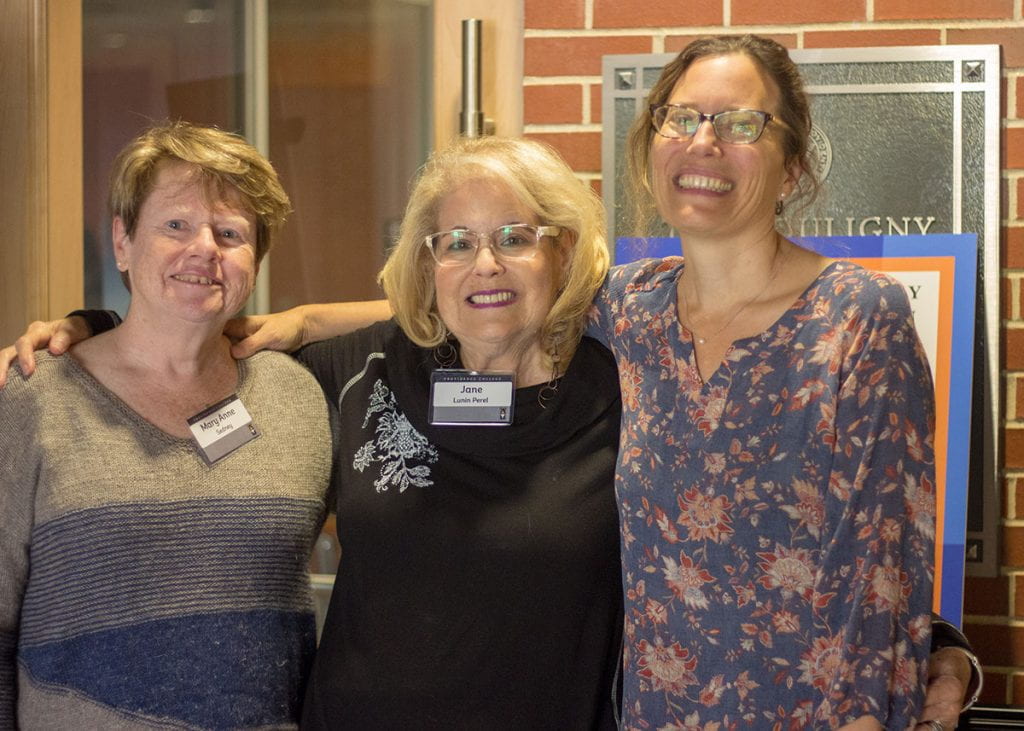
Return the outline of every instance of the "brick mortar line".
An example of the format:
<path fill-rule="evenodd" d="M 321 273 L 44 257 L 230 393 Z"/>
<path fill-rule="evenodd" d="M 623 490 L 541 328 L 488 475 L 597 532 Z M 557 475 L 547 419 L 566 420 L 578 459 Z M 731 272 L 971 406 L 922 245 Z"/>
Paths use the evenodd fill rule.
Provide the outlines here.
<path fill-rule="evenodd" d="M 1013 420 L 1018 419 L 1022 416 L 1017 413 L 1017 384 L 1018 378 L 1013 377 L 1003 379 L 1006 396 L 1004 407 L 1004 423 Z M 1007 497 L 1008 509 L 1011 502 L 1015 502 L 1015 498 L 1008 494 Z M 1010 514 L 1015 514 L 1015 503 L 1014 506 L 1014 512 Z"/>
<path fill-rule="evenodd" d="M 549 134 L 593 133 L 602 131 L 602 125 L 599 123 L 575 123 L 571 124 L 524 124 L 524 133 Z"/>
<path fill-rule="evenodd" d="M 576 76 L 523 76 L 523 86 L 548 86 L 562 84 L 599 84 L 603 83 L 603 77 L 591 75 L 580 75 Z"/>
<path fill-rule="evenodd" d="M 972 624 L 976 624 L 988 626 L 1003 626 L 1024 629 L 1024 618 L 1017 618 L 1001 615 L 981 615 L 965 614 L 963 617 L 963 623 L 971 622 Z"/>
<path fill-rule="evenodd" d="M 612 28 L 524 28 L 524 38 L 619 37 L 642 37 L 678 35 L 689 36 L 734 33 L 778 34 L 782 33 L 795 34 L 813 32 L 900 30 L 1006 30 L 1024 27 L 1024 18 L 996 18 L 985 20 L 955 19 L 892 20 L 872 21 L 838 21 L 819 23 L 774 25 L 754 24 L 750 25 L 690 26 L 632 26 Z"/>

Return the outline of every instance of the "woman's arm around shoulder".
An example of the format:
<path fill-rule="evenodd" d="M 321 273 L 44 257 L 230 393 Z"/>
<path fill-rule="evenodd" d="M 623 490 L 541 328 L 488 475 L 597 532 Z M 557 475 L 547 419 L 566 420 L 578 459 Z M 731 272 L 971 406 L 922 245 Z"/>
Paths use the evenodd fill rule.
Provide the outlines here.
<path fill-rule="evenodd" d="M 392 316 L 387 300 L 369 301 L 302 305 L 279 313 L 238 318 L 229 322 L 224 332 L 236 342 L 232 347 L 232 355 L 237 358 L 247 357 L 260 350 L 267 349 L 292 352 L 305 345 L 348 333 Z"/>

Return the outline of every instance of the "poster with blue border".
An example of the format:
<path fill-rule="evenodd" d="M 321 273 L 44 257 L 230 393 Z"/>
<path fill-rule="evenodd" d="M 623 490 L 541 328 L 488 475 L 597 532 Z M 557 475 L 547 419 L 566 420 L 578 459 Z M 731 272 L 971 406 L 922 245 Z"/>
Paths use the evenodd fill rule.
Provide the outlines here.
<path fill-rule="evenodd" d="M 958 627 L 962 621 L 967 502 L 969 472 L 973 353 L 978 254 L 977 237 L 973 234 L 933 234 L 925 235 L 845 237 L 801 237 L 793 241 L 830 257 L 849 259 L 871 269 L 887 272 L 906 286 L 914 311 L 915 321 L 931 365 L 936 395 L 936 461 L 937 497 L 935 610 Z M 619 264 L 647 257 L 679 256 L 682 248 L 678 238 L 621 238 L 616 241 L 615 261 Z"/>

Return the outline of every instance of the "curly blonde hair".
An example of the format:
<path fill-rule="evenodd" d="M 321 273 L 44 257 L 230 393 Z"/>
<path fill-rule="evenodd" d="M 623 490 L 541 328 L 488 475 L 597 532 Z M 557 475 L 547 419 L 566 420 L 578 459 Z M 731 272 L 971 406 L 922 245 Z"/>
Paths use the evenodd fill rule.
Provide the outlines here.
<path fill-rule="evenodd" d="M 584 332 L 589 308 L 610 267 L 605 231 L 605 213 L 600 200 L 590 187 L 581 181 L 552 148 L 540 142 L 517 138 L 484 137 L 458 140 L 450 146 L 433 154 L 422 168 L 414 184 L 402 222 L 399 237 L 378 277 L 400 326 L 411 340 L 425 349 L 435 347 L 444 341 L 448 332 L 438 312 L 434 282 L 434 261 L 424 244 L 426 236 L 437 231 L 439 209 L 446 195 L 468 181 L 496 181 L 508 187 L 527 208 L 534 212 L 542 224 L 561 227 L 560 239 L 571 242 L 567 264 L 563 270 L 557 297 L 540 330 L 539 341 L 552 369 L 561 370 L 569 362 Z"/>

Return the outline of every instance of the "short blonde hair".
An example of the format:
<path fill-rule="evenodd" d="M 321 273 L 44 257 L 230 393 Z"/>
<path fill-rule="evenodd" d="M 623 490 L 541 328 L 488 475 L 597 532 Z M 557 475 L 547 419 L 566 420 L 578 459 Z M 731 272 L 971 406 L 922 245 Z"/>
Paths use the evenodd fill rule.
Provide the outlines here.
<path fill-rule="evenodd" d="M 466 182 L 478 180 L 498 182 L 508 187 L 527 208 L 534 212 L 542 224 L 561 227 L 560 240 L 572 243 L 555 301 L 538 334 L 543 352 L 553 361 L 550 365 L 561 372 L 568 364 L 585 330 L 587 311 L 609 268 L 603 205 L 592 189 L 577 177 L 554 149 L 537 141 L 515 138 L 484 137 L 459 140 L 431 156 L 417 177 L 402 221 L 399 238 L 378 278 L 404 333 L 420 347 L 431 348 L 443 343 L 448 333 L 437 309 L 434 282 L 434 261 L 424 244 L 425 237 L 438 230 L 438 212 L 445 196 Z"/>
<path fill-rule="evenodd" d="M 134 234 L 141 208 L 152 189 L 161 164 L 165 161 L 180 161 L 195 166 L 199 180 L 211 194 L 223 196 L 232 192 L 237 194 L 242 206 L 256 218 L 256 261 L 260 262 L 271 246 L 273 237 L 283 224 L 291 210 L 290 201 L 270 163 L 242 137 L 216 128 L 196 125 L 182 121 L 174 121 L 151 127 L 127 144 L 116 157 L 112 167 L 108 202 L 110 215 L 121 218 L 129 237 Z"/>

